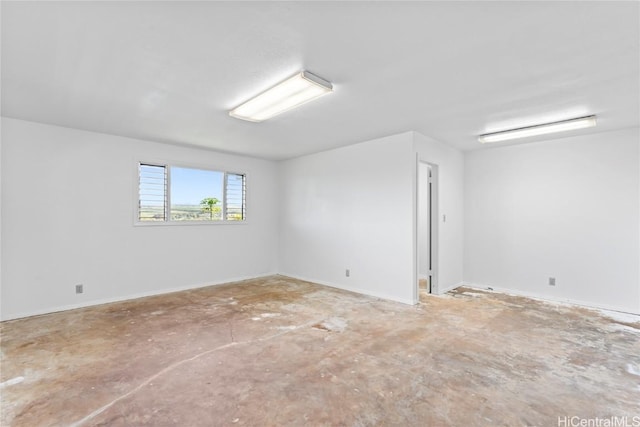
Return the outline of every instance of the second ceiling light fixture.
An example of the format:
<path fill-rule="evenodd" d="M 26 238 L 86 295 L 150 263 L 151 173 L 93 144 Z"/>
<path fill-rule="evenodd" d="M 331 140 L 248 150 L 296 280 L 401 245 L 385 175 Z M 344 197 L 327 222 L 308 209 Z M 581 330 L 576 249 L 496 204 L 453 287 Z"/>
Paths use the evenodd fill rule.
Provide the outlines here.
<path fill-rule="evenodd" d="M 520 128 L 485 134 L 478 137 L 479 143 L 491 143 L 546 134 L 573 130 L 595 126 L 596 124 L 596 115 L 588 116 L 561 121 Z"/>

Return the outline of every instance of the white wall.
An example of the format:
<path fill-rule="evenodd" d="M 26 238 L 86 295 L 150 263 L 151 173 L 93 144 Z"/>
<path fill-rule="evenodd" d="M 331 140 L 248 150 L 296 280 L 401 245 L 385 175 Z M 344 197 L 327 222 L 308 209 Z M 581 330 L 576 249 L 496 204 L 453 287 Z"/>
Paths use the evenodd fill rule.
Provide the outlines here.
<path fill-rule="evenodd" d="M 639 130 L 631 129 L 469 152 L 465 156 L 465 280 L 476 285 L 505 289 L 524 294 L 631 312 L 640 313 L 640 237 L 640 193 Z M 556 277 L 556 287 L 548 286 L 548 277 Z"/>
<path fill-rule="evenodd" d="M 3 178 L 2 177 L 2 151 L 3 153 L 2 142 L 2 127 L 2 121 L 0 118 L 0 322 L 3 318 L 2 317 L 2 246 L 3 248 L 2 241 L 2 210 L 3 212 L 2 204 L 3 206 L 2 190 L 3 186 L 2 185 Z"/>
<path fill-rule="evenodd" d="M 414 303 L 415 284 L 414 231 L 416 165 L 411 131 L 409 132 L 281 162 L 281 219 L 280 272 L 287 275 L 407 303 Z M 350 269 L 351 277 L 345 277 L 345 269 Z"/>
<path fill-rule="evenodd" d="M 535 296 L 640 313 L 640 134 L 634 129 L 462 153 L 421 134 L 409 132 L 279 163 L 3 118 L 0 162 L 1 204 L 0 320 L 279 272 L 283 274 L 407 303 L 415 303 L 417 240 L 417 160 L 438 165 L 438 231 L 436 268 L 440 293 L 461 284 L 465 282 Z M 248 220 L 247 224 L 134 227 L 135 161 L 160 159 L 248 173 Z M 84 283 L 85 294 L 75 295 L 73 286 Z M 557 287 L 547 286 L 548 276 L 557 278 Z"/>
<path fill-rule="evenodd" d="M 6 319 L 90 304 L 274 273 L 277 269 L 277 164 L 273 162 L 194 149 L 2 118 L 2 214 L 1 318 Z M 246 224 L 222 225 L 133 226 L 136 184 L 135 161 L 156 159 L 247 172 L 247 200 L 248 220 Z M 85 293 L 76 295 L 74 286 L 83 283 Z"/>
<path fill-rule="evenodd" d="M 434 293 L 441 294 L 463 283 L 463 263 L 464 199 L 464 158 L 462 152 L 419 133 L 413 132 L 414 148 L 420 161 L 429 163 L 437 166 L 437 191 L 434 191 L 434 196 L 437 200 L 437 236 L 433 236 L 437 242 L 437 249 L 434 254 L 436 279 Z M 447 217 L 443 222 L 443 215 Z"/>

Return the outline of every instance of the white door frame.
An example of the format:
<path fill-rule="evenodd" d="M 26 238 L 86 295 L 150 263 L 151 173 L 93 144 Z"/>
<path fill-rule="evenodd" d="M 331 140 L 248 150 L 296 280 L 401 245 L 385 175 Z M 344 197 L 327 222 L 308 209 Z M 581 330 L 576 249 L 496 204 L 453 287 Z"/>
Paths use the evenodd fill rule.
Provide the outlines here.
<path fill-rule="evenodd" d="M 421 192 L 421 186 L 431 184 L 430 195 L 430 219 L 429 217 L 430 231 L 429 235 L 430 241 L 430 293 L 437 294 L 439 289 L 438 284 L 438 253 L 439 243 L 438 234 L 439 216 L 438 212 L 439 188 L 438 184 L 439 168 L 437 164 L 416 158 L 416 191 L 415 216 L 416 220 L 415 229 L 415 254 L 416 258 L 415 267 L 415 283 L 414 298 L 416 302 L 419 302 L 420 256 L 419 231 L 419 222 L 421 221 L 419 196 Z M 430 166 L 431 177 L 427 177 L 421 176 L 420 169 L 420 164 L 425 164 Z"/>

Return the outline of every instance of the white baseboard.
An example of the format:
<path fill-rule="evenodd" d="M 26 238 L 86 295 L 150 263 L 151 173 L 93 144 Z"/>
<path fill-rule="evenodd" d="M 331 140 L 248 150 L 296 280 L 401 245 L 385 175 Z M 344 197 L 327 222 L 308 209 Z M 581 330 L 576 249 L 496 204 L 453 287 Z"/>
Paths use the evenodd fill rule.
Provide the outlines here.
<path fill-rule="evenodd" d="M 225 279 L 218 281 L 195 284 L 170 288 L 139 293 L 118 297 L 99 299 L 87 301 L 80 303 L 54 307 L 26 312 L 12 313 L 5 317 L 1 317 L 0 321 L 6 321 L 52 313 L 88 307 L 112 303 L 125 301 L 154 296 L 201 288 L 211 286 L 215 286 L 247 280 L 255 279 L 277 275 L 278 273 L 275 272 L 271 273 L 267 273 L 254 276 L 247 276 Z"/>
<path fill-rule="evenodd" d="M 482 285 L 470 282 L 465 282 L 460 285 L 479 290 L 506 294 L 510 295 L 526 297 L 547 302 L 558 304 L 563 304 L 595 309 L 624 313 L 636 315 L 640 315 L 640 311 L 633 312 L 635 311 L 624 308 L 609 305 L 570 299 L 566 298 L 556 298 L 548 296 L 541 296 L 541 295 L 529 292 L 491 286 L 491 290 L 488 290 L 488 285 Z"/>
<path fill-rule="evenodd" d="M 134 294 L 118 297 L 93 300 L 80 303 L 54 307 L 26 312 L 12 313 L 5 317 L 0 318 L 0 321 L 6 321 L 46 314 L 118 302 L 201 288 L 210 286 L 214 286 L 277 275 L 281 275 L 330 287 L 360 294 L 410 305 L 415 305 L 414 301 L 386 294 L 314 279 L 284 272 L 273 272 L 258 275 L 229 278 L 218 281 L 188 285 Z M 493 292 L 526 297 L 553 303 L 557 303 L 630 314 L 640 315 L 640 311 L 635 311 L 619 307 L 576 300 L 543 296 L 533 293 L 505 288 L 491 287 Z M 462 286 L 487 291 L 488 286 L 470 282 L 461 282 L 438 290 L 438 296 Z"/>
<path fill-rule="evenodd" d="M 299 276 L 294 274 L 290 274 L 285 272 L 281 272 L 277 274 L 299 280 L 305 281 L 318 284 L 329 287 L 343 290 L 373 297 L 392 301 L 410 305 L 414 305 L 417 303 L 412 300 L 400 298 L 382 293 L 368 291 L 363 289 L 346 286 L 315 279 Z"/>

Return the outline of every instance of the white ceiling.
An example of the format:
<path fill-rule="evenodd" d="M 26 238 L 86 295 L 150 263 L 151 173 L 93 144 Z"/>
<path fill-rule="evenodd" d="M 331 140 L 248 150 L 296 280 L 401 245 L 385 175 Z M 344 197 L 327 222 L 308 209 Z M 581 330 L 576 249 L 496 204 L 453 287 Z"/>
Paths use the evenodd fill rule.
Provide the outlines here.
<path fill-rule="evenodd" d="M 271 159 L 289 158 L 413 129 L 464 150 L 480 148 L 476 135 L 492 131 L 591 114 L 599 115 L 598 127 L 581 133 L 604 131 L 640 125 L 640 3 L 634 2 L 124 2 L 2 2 L 2 112 L 4 116 L 156 141 L 199 146 Z M 333 82 L 335 93 L 262 123 L 245 122 L 228 116 L 229 109 L 303 68 Z"/>

